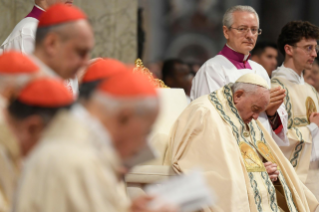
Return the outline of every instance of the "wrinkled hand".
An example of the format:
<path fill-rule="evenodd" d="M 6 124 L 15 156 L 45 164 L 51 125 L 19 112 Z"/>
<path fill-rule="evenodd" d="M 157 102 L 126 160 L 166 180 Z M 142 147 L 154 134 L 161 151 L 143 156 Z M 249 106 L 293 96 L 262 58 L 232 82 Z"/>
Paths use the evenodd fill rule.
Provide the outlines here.
<path fill-rule="evenodd" d="M 132 202 L 131 208 L 131 212 L 178 212 L 179 210 L 178 208 L 172 205 L 167 204 L 155 210 L 151 209 L 148 208 L 148 204 L 153 200 L 155 199 L 155 197 L 146 195 L 144 196 L 139 197 Z"/>
<path fill-rule="evenodd" d="M 266 110 L 266 114 L 269 116 L 274 116 L 276 112 L 280 106 L 284 101 L 284 99 L 286 95 L 285 90 L 278 86 L 278 87 L 270 89 L 270 101 L 268 106 Z"/>
<path fill-rule="evenodd" d="M 311 123 L 315 123 L 319 128 L 319 113 L 312 113 L 309 118 L 310 122 Z"/>
<path fill-rule="evenodd" d="M 269 176 L 272 181 L 273 182 L 277 181 L 279 175 L 279 171 L 277 169 L 277 164 L 271 162 L 268 162 L 264 163 L 266 170 Z"/>

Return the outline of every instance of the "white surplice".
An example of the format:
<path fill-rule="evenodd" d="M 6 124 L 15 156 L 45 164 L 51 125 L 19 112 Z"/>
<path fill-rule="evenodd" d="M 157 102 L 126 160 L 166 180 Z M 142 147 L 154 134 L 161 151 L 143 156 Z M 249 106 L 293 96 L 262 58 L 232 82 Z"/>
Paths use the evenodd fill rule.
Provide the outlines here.
<path fill-rule="evenodd" d="M 35 37 L 37 26 L 39 21 L 35 18 L 31 17 L 27 17 L 23 19 L 15 26 L 15 27 L 11 33 L 0 47 L 0 55 L 3 52 L 10 50 L 15 50 L 20 51 L 25 54 L 30 54 L 32 53 L 34 49 Z M 34 6 L 43 11 L 45 11 L 40 7 L 36 5 Z"/>

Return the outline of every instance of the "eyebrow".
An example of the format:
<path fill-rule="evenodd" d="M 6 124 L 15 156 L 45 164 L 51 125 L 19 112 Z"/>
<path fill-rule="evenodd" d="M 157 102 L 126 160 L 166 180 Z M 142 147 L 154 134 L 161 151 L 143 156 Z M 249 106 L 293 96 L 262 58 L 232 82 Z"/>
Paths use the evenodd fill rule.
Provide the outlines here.
<path fill-rule="evenodd" d="M 254 107 L 259 110 L 260 109 L 261 109 L 263 108 L 256 105 L 251 106 Z"/>
<path fill-rule="evenodd" d="M 247 27 L 248 29 L 248 26 L 246 25 L 240 25 L 237 27 Z M 258 28 L 258 26 L 251 26 L 254 27 Z"/>

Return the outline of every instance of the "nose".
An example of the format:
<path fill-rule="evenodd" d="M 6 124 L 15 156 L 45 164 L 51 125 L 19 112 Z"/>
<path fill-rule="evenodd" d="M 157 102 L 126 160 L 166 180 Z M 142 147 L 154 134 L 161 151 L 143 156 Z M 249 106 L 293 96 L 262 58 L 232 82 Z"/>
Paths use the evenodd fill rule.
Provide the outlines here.
<path fill-rule="evenodd" d="M 315 50 L 311 52 L 313 53 L 310 55 L 316 58 L 317 56 L 317 51 Z"/>
<path fill-rule="evenodd" d="M 253 119 L 256 120 L 258 119 L 259 115 L 258 113 L 254 113 L 253 115 Z"/>
<path fill-rule="evenodd" d="M 246 37 L 252 37 L 255 35 L 252 33 L 252 29 L 249 28 L 246 33 Z"/>

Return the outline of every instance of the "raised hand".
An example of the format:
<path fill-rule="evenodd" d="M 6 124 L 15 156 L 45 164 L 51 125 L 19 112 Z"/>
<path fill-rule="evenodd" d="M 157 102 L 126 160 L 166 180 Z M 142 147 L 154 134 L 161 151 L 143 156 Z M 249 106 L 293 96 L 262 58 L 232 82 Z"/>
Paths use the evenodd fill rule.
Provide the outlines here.
<path fill-rule="evenodd" d="M 286 95 L 285 90 L 278 86 L 278 87 L 270 89 L 270 101 L 268 106 L 266 110 L 266 114 L 269 116 L 274 116 L 280 106 L 284 101 L 284 99 Z"/>

